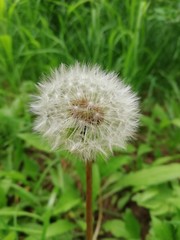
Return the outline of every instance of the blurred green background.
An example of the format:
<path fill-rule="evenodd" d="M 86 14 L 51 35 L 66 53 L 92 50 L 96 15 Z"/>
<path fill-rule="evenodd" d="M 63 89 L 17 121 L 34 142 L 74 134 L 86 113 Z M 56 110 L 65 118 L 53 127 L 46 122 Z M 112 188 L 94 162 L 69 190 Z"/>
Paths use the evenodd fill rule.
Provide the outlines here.
<path fill-rule="evenodd" d="M 39 80 L 43 73 L 47 74 L 61 63 L 71 64 L 76 61 L 100 64 L 104 69 L 116 71 L 125 81 L 131 85 L 141 98 L 141 123 L 137 140 L 128 145 L 127 150 L 122 152 L 116 151 L 108 162 L 97 161 L 93 167 L 93 198 L 96 233 L 93 240 L 99 239 L 106 240 L 180 240 L 180 187 L 179 183 L 180 169 L 180 107 L 180 91 L 178 85 L 180 81 L 180 0 L 174 0 L 88 0 L 0 0 L 0 240 L 83 240 L 86 226 L 84 218 L 85 206 L 85 171 L 84 164 L 80 161 L 74 161 L 73 156 L 61 151 L 52 154 L 45 142 L 32 132 L 33 117 L 29 112 L 29 97 L 35 90 L 35 83 Z"/>

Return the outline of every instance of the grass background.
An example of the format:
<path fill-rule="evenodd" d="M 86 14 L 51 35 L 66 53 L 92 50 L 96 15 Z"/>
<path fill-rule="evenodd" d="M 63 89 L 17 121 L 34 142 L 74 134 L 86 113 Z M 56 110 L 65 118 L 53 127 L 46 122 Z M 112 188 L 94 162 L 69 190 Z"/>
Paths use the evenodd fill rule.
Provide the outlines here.
<path fill-rule="evenodd" d="M 79 240 L 84 239 L 85 223 L 84 219 L 85 203 L 85 174 L 83 162 L 73 160 L 73 156 L 61 151 L 55 153 L 51 153 L 48 146 L 42 140 L 32 132 L 32 124 L 33 118 L 28 109 L 29 95 L 35 91 L 35 83 L 39 80 L 43 73 L 47 74 L 61 63 L 71 64 L 76 61 L 100 64 L 105 70 L 114 70 L 137 91 L 141 99 L 142 119 L 137 141 L 129 144 L 126 151 L 120 152 L 116 151 L 107 163 L 101 162 L 95 163 L 93 169 L 94 184 L 93 189 L 93 195 L 95 221 L 94 225 L 99 235 L 93 239 L 114 240 L 180 240 L 180 188 L 179 184 L 180 168 L 179 159 L 180 143 L 180 91 L 178 86 L 180 75 L 180 0 L 115 0 L 111 1 L 105 0 L 74 0 L 70 1 L 60 0 L 0 0 L 0 138 L 0 240 Z M 98 222 L 100 229 L 96 228 Z"/>

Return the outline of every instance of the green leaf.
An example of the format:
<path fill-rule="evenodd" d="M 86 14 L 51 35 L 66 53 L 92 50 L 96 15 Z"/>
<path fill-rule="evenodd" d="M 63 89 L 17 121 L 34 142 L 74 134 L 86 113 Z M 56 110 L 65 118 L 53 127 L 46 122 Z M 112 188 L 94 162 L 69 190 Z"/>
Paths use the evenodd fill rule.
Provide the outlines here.
<path fill-rule="evenodd" d="M 2 240 L 16 240 L 17 238 L 17 236 L 15 232 L 11 232 Z"/>
<path fill-rule="evenodd" d="M 169 119 L 166 112 L 165 111 L 160 105 L 156 104 L 154 107 L 153 111 L 153 115 L 159 119 L 160 119 L 162 123 L 165 122 L 167 122 L 168 124 L 169 120 Z"/>
<path fill-rule="evenodd" d="M 134 173 L 131 173 L 123 177 L 125 178 L 121 179 L 121 184 L 125 186 L 142 186 L 155 185 L 168 181 L 178 178 L 179 178 L 180 174 L 180 165 L 178 164 L 170 164 L 172 165 L 160 166 L 154 167 L 146 169 L 141 170 Z"/>
<path fill-rule="evenodd" d="M 42 231 L 42 226 L 37 224 L 31 224 L 17 225 L 17 224 L 14 226 L 8 226 L 8 230 L 11 230 L 17 232 L 21 232 L 27 234 L 36 235 L 34 236 L 40 235 Z M 0 227 L 0 229 L 7 229 L 4 227 Z M 34 239 L 38 239 L 39 238 L 35 237 Z"/>
<path fill-rule="evenodd" d="M 77 224 L 79 228 L 81 228 L 84 233 L 86 230 L 86 221 L 83 220 L 85 219 L 79 219 L 81 218 L 77 219 L 76 220 L 76 224 Z"/>
<path fill-rule="evenodd" d="M 70 210 L 80 204 L 81 200 L 77 195 L 78 194 L 74 194 L 74 192 L 67 192 L 63 194 L 62 195 L 53 210 L 53 215 L 56 215 L 61 213 L 66 212 Z"/>
<path fill-rule="evenodd" d="M 30 202 L 33 203 L 39 204 L 39 202 L 38 197 L 33 194 L 24 187 L 22 187 L 16 184 L 12 184 L 11 187 L 12 187 L 16 190 L 16 194 L 18 195 L 25 200 Z"/>
<path fill-rule="evenodd" d="M 18 172 L 18 171 L 13 170 L 11 171 L 0 171 L 0 177 L 5 177 L 14 181 L 20 181 L 24 183 L 28 182 L 26 180 L 26 178 L 23 173 Z"/>
<path fill-rule="evenodd" d="M 4 208 L 0 209 L 0 216 L 13 216 L 11 217 L 15 216 L 19 217 L 23 216 L 32 218 L 36 219 L 40 221 L 42 220 L 40 216 L 36 214 L 27 212 L 25 211 L 18 210 L 10 207 L 6 207 L 8 208 Z"/>
<path fill-rule="evenodd" d="M 29 176 L 33 178 L 35 178 L 38 174 L 39 176 L 39 167 L 38 163 L 34 160 L 27 157 L 24 157 L 24 170 L 23 168 L 24 172 L 23 170 L 25 176 Z"/>
<path fill-rule="evenodd" d="M 176 194 L 171 191 L 173 190 L 169 188 L 167 184 L 162 184 L 164 185 L 150 187 L 145 190 L 142 192 L 138 193 L 133 196 L 133 201 L 136 201 L 138 205 L 146 208 L 150 210 L 151 214 L 152 214 L 155 216 L 164 214 L 168 214 L 170 212 L 174 212 L 175 208 L 175 202 L 173 205 L 173 199 L 177 199 L 179 197 L 177 196 L 172 196 Z M 163 200 L 166 199 L 166 201 Z"/>
<path fill-rule="evenodd" d="M 140 156 L 147 153 L 152 151 L 152 148 L 147 144 L 141 144 L 138 150 L 138 156 Z"/>
<path fill-rule="evenodd" d="M 95 200 L 98 195 L 99 195 L 100 187 L 100 182 L 101 180 L 99 170 L 98 164 L 94 163 L 93 166 L 92 172 L 93 176 L 92 175 L 93 179 L 93 199 Z"/>
<path fill-rule="evenodd" d="M 156 165 L 161 165 L 168 162 L 175 160 L 178 160 L 180 158 L 180 154 L 174 154 L 176 155 L 168 156 L 161 157 L 157 159 L 153 162 L 154 167 Z"/>
<path fill-rule="evenodd" d="M 178 118 L 172 120 L 172 124 L 178 127 L 180 127 L 180 119 Z"/>
<path fill-rule="evenodd" d="M 4 34 L 6 35 L 1 35 L 0 37 L 0 41 L 1 45 L 4 49 L 7 56 L 10 61 L 12 61 L 13 57 L 12 52 L 12 37 L 10 35 Z"/>
<path fill-rule="evenodd" d="M 131 237 L 131 238 L 135 240 L 135 239 L 139 240 L 141 238 L 140 233 L 141 233 L 140 224 L 137 220 L 133 214 L 130 209 L 127 209 L 123 217 L 124 219 L 126 228 L 129 233 Z"/>
<path fill-rule="evenodd" d="M 0 0 L 0 18 L 3 18 L 6 6 L 5 1 L 6 0 Z"/>
<path fill-rule="evenodd" d="M 0 185 L 0 208 L 4 207 L 6 204 L 6 193 L 3 188 L 2 186 L 1 188 L 1 182 Z"/>
<path fill-rule="evenodd" d="M 170 165 L 162 166 L 156 166 L 150 167 L 147 169 L 140 170 L 136 172 L 133 172 L 129 174 L 122 176 L 120 179 L 114 186 L 111 190 L 111 194 L 121 190 L 122 189 L 126 187 L 132 186 L 133 187 L 138 187 L 143 188 L 147 186 L 156 185 L 179 178 L 180 174 L 180 164 L 168 164 Z"/>
<path fill-rule="evenodd" d="M 125 223 L 123 221 L 119 220 L 109 220 L 108 222 L 107 220 L 103 226 L 103 228 L 106 232 L 110 232 L 113 236 L 120 238 L 120 237 L 124 237 L 126 239 L 131 239 L 129 238 L 130 236 L 125 226 Z"/>
<path fill-rule="evenodd" d="M 51 238 L 57 236 L 59 236 L 69 231 L 71 231 L 75 228 L 75 224 L 72 223 L 66 220 L 60 220 L 56 222 L 51 224 L 51 226 L 50 224 L 47 230 L 46 237 L 47 238 Z"/>
<path fill-rule="evenodd" d="M 44 140 L 38 135 L 37 135 L 30 133 L 21 133 L 23 134 L 18 134 L 18 137 L 26 142 L 26 144 L 35 148 L 42 151 L 49 152 L 47 153 L 51 152 L 50 148 Z"/>
<path fill-rule="evenodd" d="M 104 162 L 99 162 L 99 167 L 102 177 L 106 177 L 109 176 L 116 171 L 121 168 L 121 166 L 125 165 L 126 164 L 131 162 L 132 158 L 130 156 L 126 156 L 122 155 L 123 156 L 116 156 L 112 157 L 106 162 L 102 161 Z"/>
<path fill-rule="evenodd" d="M 173 234 L 173 230 L 172 227 L 167 221 L 161 220 L 157 218 L 153 217 L 152 222 L 152 228 L 151 232 L 152 240 L 156 239 L 161 240 L 174 240 Z"/>
<path fill-rule="evenodd" d="M 131 153 L 137 152 L 136 151 L 136 150 L 135 146 L 131 145 L 133 144 L 128 144 L 127 147 L 126 152 L 130 154 Z"/>
<path fill-rule="evenodd" d="M 37 240 L 41 240 L 42 238 L 37 236 L 37 234 L 33 235 L 32 235 L 25 238 L 25 240 L 32 240 L 36 239 Z"/>
<path fill-rule="evenodd" d="M 122 210 L 129 201 L 131 197 L 131 193 L 130 192 L 126 192 L 119 198 L 118 202 L 117 207 L 118 205 L 118 209 Z"/>
<path fill-rule="evenodd" d="M 155 130 L 155 125 L 153 119 L 150 117 L 144 115 L 142 116 L 141 117 L 141 121 L 144 126 L 148 127 L 148 129 L 152 131 Z"/>

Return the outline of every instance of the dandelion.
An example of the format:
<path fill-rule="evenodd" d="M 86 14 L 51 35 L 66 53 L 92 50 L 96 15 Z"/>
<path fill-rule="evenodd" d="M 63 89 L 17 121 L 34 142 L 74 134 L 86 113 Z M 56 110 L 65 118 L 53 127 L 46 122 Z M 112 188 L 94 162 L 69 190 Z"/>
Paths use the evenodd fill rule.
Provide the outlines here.
<path fill-rule="evenodd" d="M 53 150 L 63 148 L 78 156 L 86 162 L 86 206 L 87 240 L 92 240 L 92 162 L 100 155 L 106 158 L 112 153 L 114 147 L 124 148 L 128 140 L 132 139 L 135 135 L 137 129 L 139 116 L 138 97 L 132 92 L 130 87 L 123 83 L 116 73 L 112 72 L 107 73 L 96 66 L 82 65 L 77 63 L 69 67 L 64 66 L 63 64 L 41 83 L 38 84 L 39 95 L 35 96 L 31 106 L 31 111 L 37 115 L 34 126 L 34 130 L 42 134 L 51 144 Z"/>
<path fill-rule="evenodd" d="M 130 87 L 125 85 L 119 77 L 114 73 L 107 73 L 103 71 L 97 66 L 88 66 L 77 63 L 69 68 L 62 65 L 57 69 L 43 82 L 38 84 L 39 94 L 35 98 L 31 106 L 32 110 L 37 116 L 34 126 L 35 131 L 41 133 L 51 144 L 53 149 L 63 148 L 79 156 L 85 161 L 91 161 L 96 159 L 97 155 L 103 155 L 106 159 L 114 147 L 124 148 L 128 140 L 134 137 L 137 128 L 139 115 L 138 112 L 138 101 L 136 95 L 131 91 Z"/>

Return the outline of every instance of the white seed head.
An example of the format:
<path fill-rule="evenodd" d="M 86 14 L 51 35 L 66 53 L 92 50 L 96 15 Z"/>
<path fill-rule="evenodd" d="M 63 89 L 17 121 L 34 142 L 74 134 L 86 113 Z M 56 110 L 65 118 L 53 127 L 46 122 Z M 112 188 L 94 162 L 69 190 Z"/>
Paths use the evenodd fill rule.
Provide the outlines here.
<path fill-rule="evenodd" d="M 83 160 L 88 161 L 94 160 L 99 153 L 107 157 L 114 147 L 124 148 L 127 141 L 134 137 L 138 124 L 139 116 L 138 97 L 131 91 L 130 87 L 125 85 L 119 77 L 114 72 L 106 73 L 97 66 L 82 65 L 78 63 L 70 67 L 65 67 L 63 64 L 48 77 L 38 85 L 39 94 L 34 99 L 31 105 L 32 112 L 37 115 L 34 126 L 34 129 L 45 136 L 51 144 L 53 149 L 57 149 L 61 147 L 80 156 Z"/>

